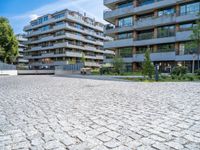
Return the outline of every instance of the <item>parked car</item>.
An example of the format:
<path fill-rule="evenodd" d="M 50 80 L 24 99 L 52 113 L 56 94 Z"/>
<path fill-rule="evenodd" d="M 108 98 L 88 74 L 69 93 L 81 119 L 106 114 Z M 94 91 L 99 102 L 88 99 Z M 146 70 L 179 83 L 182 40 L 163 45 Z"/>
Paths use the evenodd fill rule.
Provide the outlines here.
<path fill-rule="evenodd" d="M 91 70 L 93 69 L 90 68 L 81 68 L 81 74 L 86 75 L 91 74 Z"/>

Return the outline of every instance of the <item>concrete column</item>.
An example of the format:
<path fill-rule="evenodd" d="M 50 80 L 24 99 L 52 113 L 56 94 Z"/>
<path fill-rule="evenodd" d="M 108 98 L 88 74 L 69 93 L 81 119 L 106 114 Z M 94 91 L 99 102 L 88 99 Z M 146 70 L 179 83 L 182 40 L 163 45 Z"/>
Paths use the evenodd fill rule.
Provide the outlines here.
<path fill-rule="evenodd" d="M 115 19 L 115 26 L 118 26 L 118 19 Z"/>
<path fill-rule="evenodd" d="M 175 43 L 175 53 L 178 54 L 179 54 L 179 43 Z"/>
<path fill-rule="evenodd" d="M 137 40 L 137 32 L 135 31 L 133 31 L 133 39 L 136 40 Z"/>
<path fill-rule="evenodd" d="M 177 4 L 175 9 L 176 11 L 176 16 L 179 16 L 180 14 L 180 5 Z"/>
<path fill-rule="evenodd" d="M 136 71 L 137 71 L 137 67 L 136 63 L 132 63 L 132 66 L 133 72 Z"/>
<path fill-rule="evenodd" d="M 156 28 L 154 28 L 154 38 L 157 38 L 158 33 L 158 29 Z"/>
<path fill-rule="evenodd" d="M 133 3 L 134 7 L 137 7 L 138 5 L 138 0 L 134 0 Z"/>
<path fill-rule="evenodd" d="M 157 44 L 156 46 L 155 44 L 153 47 L 153 52 L 157 52 L 158 48 Z"/>
<path fill-rule="evenodd" d="M 133 52 L 132 53 L 133 55 L 136 54 L 136 47 L 133 47 Z"/>
<path fill-rule="evenodd" d="M 179 32 L 180 30 L 180 25 L 178 24 L 176 24 L 176 32 Z"/>
<path fill-rule="evenodd" d="M 158 10 L 155 10 L 154 13 L 154 18 L 157 18 L 158 16 Z"/>

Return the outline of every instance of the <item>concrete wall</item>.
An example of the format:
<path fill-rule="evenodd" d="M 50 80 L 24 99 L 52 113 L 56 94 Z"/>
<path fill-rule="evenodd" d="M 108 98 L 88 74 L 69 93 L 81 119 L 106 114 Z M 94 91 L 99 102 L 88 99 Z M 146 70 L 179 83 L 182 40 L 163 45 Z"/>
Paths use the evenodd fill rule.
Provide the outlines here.
<path fill-rule="evenodd" d="M 50 74 L 54 74 L 55 72 L 55 70 L 17 70 L 18 75 L 41 75 Z"/>
<path fill-rule="evenodd" d="M 17 70 L 0 70 L 0 75 L 9 75 L 13 76 L 17 75 Z"/>
<path fill-rule="evenodd" d="M 55 75 L 61 76 L 68 75 L 76 74 L 80 74 L 80 71 L 64 70 L 58 69 L 55 70 Z"/>

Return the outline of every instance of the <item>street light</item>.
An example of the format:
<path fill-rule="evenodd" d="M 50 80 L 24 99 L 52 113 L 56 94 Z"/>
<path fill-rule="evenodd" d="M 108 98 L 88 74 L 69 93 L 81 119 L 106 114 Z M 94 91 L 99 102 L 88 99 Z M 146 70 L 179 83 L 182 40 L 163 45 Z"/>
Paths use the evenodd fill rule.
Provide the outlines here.
<path fill-rule="evenodd" d="M 193 53 L 193 57 L 192 68 L 192 74 L 194 74 L 195 67 L 195 63 L 196 55 L 197 54 Z"/>

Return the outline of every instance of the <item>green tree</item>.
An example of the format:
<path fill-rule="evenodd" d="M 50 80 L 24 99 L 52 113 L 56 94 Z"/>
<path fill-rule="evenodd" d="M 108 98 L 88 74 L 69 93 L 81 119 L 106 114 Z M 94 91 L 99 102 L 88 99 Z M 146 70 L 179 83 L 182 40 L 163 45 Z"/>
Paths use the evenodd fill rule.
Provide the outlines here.
<path fill-rule="evenodd" d="M 198 60 L 198 69 L 200 69 L 200 58 L 199 60 L 200 54 L 200 12 L 199 14 L 199 19 L 197 21 L 195 26 L 193 26 L 192 30 L 192 34 L 190 38 L 192 40 L 185 46 L 188 48 L 193 49 L 191 50 L 197 49 L 197 51 L 195 53 L 197 54 Z"/>
<path fill-rule="evenodd" d="M 84 63 L 85 63 L 85 55 L 86 54 L 82 53 L 81 62 Z"/>
<path fill-rule="evenodd" d="M 11 64 L 15 61 L 17 56 L 18 56 L 18 42 L 10 25 L 8 20 L 6 18 L 2 17 L 0 17 L 0 60 L 6 63 L 11 63 Z"/>
<path fill-rule="evenodd" d="M 124 67 L 124 63 L 122 57 L 118 56 L 115 56 L 113 59 L 113 63 L 112 61 L 114 70 L 117 74 L 119 74 L 123 73 Z"/>
<path fill-rule="evenodd" d="M 152 79 L 154 72 L 154 66 L 152 62 L 151 63 L 150 55 L 150 51 L 148 48 L 145 53 L 145 56 L 143 64 L 143 71 L 142 71 L 144 76 L 148 76 L 151 80 Z"/>

